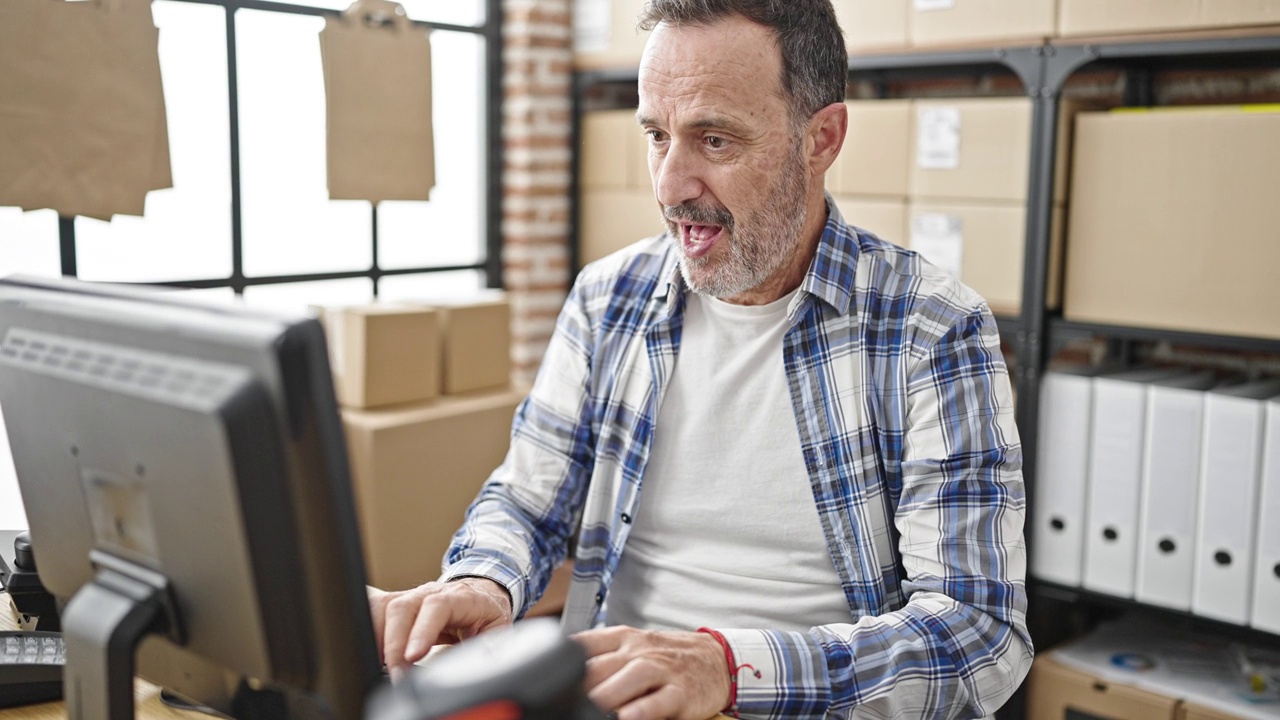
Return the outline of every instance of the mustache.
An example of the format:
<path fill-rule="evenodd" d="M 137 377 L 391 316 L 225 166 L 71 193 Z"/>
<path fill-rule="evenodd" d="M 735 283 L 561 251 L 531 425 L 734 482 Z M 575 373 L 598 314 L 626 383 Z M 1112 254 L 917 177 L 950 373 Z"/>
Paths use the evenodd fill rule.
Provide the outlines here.
<path fill-rule="evenodd" d="M 677 206 L 664 206 L 663 215 L 668 223 L 680 223 L 704 225 L 718 225 L 728 230 L 732 230 L 734 221 L 732 215 L 726 208 L 719 206 L 707 206 L 690 203 L 684 203 Z"/>

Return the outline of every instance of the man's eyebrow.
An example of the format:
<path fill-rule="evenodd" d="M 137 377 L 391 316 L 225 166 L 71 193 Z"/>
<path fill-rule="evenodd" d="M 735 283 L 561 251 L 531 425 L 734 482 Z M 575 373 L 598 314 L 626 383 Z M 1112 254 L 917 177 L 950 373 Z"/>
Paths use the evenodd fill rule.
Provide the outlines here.
<path fill-rule="evenodd" d="M 741 132 L 744 128 L 741 123 L 724 116 L 711 116 L 695 120 L 687 124 L 685 128 L 696 130 L 724 130 Z M 656 119 L 637 111 L 636 120 L 641 127 L 649 126 L 656 126 L 660 124 Z"/>

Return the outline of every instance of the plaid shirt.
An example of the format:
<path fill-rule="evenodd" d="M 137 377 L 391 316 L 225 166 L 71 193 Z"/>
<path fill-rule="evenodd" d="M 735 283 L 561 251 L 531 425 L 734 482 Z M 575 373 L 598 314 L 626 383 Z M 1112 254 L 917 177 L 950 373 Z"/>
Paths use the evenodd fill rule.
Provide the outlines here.
<path fill-rule="evenodd" d="M 1033 650 L 1025 622 L 1024 491 L 1010 386 L 993 317 L 982 298 L 915 254 L 846 224 L 829 199 L 829 217 L 814 259 L 789 310 L 783 355 L 804 457 L 824 531 L 850 608 L 850 621 L 793 633 L 761 629 L 722 629 L 739 663 L 750 663 L 762 676 L 740 672 L 737 709 L 744 715 L 770 717 L 956 718 L 989 715 L 1009 698 L 1029 669 Z M 536 600 L 577 534 L 576 566 L 562 622 L 569 632 L 596 626 L 604 617 L 604 603 L 635 514 L 659 408 L 680 348 L 685 291 L 674 243 L 664 234 L 585 267 L 568 297 L 533 389 L 516 414 L 509 454 L 474 502 L 445 559 L 445 577 L 487 576 L 509 589 L 518 617 Z"/>

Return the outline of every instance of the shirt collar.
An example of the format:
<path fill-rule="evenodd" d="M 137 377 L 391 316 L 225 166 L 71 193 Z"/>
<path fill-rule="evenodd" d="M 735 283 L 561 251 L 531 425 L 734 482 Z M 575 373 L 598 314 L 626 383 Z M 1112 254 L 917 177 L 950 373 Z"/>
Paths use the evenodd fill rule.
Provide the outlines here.
<path fill-rule="evenodd" d="M 827 221 L 811 264 L 800 286 L 801 291 L 812 295 L 828 304 L 840 314 L 846 314 L 851 305 L 858 252 L 857 231 L 846 223 L 829 192 L 826 196 Z M 653 300 L 667 303 L 668 314 L 674 310 L 676 301 L 687 288 L 679 269 L 679 253 L 673 240 L 668 245 L 663 264 L 654 288 Z"/>

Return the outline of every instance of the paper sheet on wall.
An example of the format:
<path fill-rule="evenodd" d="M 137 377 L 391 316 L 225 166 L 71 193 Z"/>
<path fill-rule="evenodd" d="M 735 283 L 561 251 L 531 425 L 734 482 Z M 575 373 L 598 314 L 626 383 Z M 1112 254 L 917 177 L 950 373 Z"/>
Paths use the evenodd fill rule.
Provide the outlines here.
<path fill-rule="evenodd" d="M 917 11 L 926 11 L 950 9 L 955 7 L 955 0 L 914 0 L 914 6 Z"/>
<path fill-rule="evenodd" d="M 0 3 L 0 67 L 17 68 L 0 76 L 0 204 L 28 209 L 52 208 L 64 216 L 82 215 L 108 220 L 114 214 L 143 215 L 147 191 L 172 187 L 166 117 L 158 54 L 158 35 L 147 0 L 97 0 L 93 2 L 64 2 L 60 0 L 6 0 Z"/>
<path fill-rule="evenodd" d="M 960 279 L 963 265 L 963 235 L 962 218 L 951 214 L 921 212 L 914 215 L 912 219 L 911 236 L 911 249 L 920 253 L 925 259 Z"/>
<path fill-rule="evenodd" d="M 608 0 L 574 0 L 574 52 L 585 54 L 605 52 L 610 48 L 612 41 L 611 31 L 612 25 L 612 3 Z"/>
<path fill-rule="evenodd" d="M 961 128 L 960 110 L 956 107 L 936 107 L 930 106 L 918 108 L 917 163 L 921 169 L 958 169 L 960 160 Z"/>
<path fill-rule="evenodd" d="M 326 93 L 328 190 L 331 199 L 368 200 L 375 203 L 385 200 L 428 200 L 435 182 L 430 41 L 425 31 L 410 23 L 400 5 L 384 0 L 358 0 L 340 17 L 328 17 L 320 38 Z"/>

